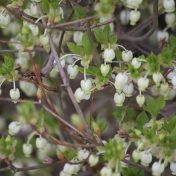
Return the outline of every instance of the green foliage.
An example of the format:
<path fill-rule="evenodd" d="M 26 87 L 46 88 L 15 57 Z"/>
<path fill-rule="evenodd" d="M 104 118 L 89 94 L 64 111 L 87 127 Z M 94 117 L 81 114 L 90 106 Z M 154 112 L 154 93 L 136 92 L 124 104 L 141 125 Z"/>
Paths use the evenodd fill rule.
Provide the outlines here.
<path fill-rule="evenodd" d="M 157 118 L 157 117 L 160 112 L 163 107 L 164 109 L 165 104 L 164 97 L 161 96 L 157 98 L 154 98 L 150 96 L 147 97 L 146 106 L 143 108 L 148 112 L 149 112 L 152 117 L 153 118 Z"/>
<path fill-rule="evenodd" d="M 7 80 L 8 79 L 12 80 L 14 75 L 15 69 L 14 71 L 15 60 L 14 60 L 12 55 L 8 54 L 7 54 L 5 55 L 4 56 L 4 62 L 1 64 L 0 69 L 0 75 L 4 76 Z"/>
<path fill-rule="evenodd" d="M 13 139 L 9 136 L 5 137 L 7 138 L 3 137 L 1 138 L 0 141 L 0 155 L 1 159 L 6 158 L 12 157 L 15 151 L 16 142 L 17 141 Z"/>
<path fill-rule="evenodd" d="M 134 109 L 129 107 L 127 109 L 124 105 L 124 107 L 117 107 L 113 113 L 113 115 L 119 122 L 122 118 L 123 117 L 124 122 L 128 123 L 126 122 L 132 122 L 135 118 L 136 117 L 136 113 Z"/>
<path fill-rule="evenodd" d="M 160 61 L 163 66 L 171 66 L 173 61 L 176 57 L 176 52 L 175 54 L 176 47 L 175 42 L 176 44 L 176 37 L 174 36 L 170 36 L 169 39 L 168 45 L 162 49 L 162 50 L 159 56 Z"/>
<path fill-rule="evenodd" d="M 111 71 L 113 70 L 110 70 L 108 74 L 105 76 L 102 75 L 100 69 L 98 67 L 94 66 L 90 66 L 87 70 L 86 68 L 86 75 L 93 76 L 95 77 L 95 81 L 96 87 L 97 89 L 101 88 L 101 86 L 107 83 L 108 83 L 110 75 L 111 75 Z M 79 66 L 79 71 L 82 73 L 84 73 L 84 68 L 80 67 Z"/>
<path fill-rule="evenodd" d="M 137 116 L 136 121 L 136 126 L 138 129 L 142 129 L 145 124 L 149 121 L 149 119 L 146 113 L 144 111 L 142 112 Z"/>
<path fill-rule="evenodd" d="M 90 39 L 88 33 L 84 33 L 82 40 L 83 49 L 84 51 L 84 55 L 87 55 L 88 56 L 92 54 L 93 48 L 93 44 L 92 44 Z"/>
<path fill-rule="evenodd" d="M 116 138 L 111 139 L 102 147 L 98 147 L 98 149 L 105 152 L 103 158 L 104 156 L 104 160 L 108 161 L 113 160 L 117 162 L 118 162 L 124 158 L 125 152 L 125 148 L 124 141 L 120 138 L 116 137 Z"/>
<path fill-rule="evenodd" d="M 82 47 L 75 44 L 71 42 L 68 42 L 67 45 L 69 49 L 71 52 L 76 54 L 83 55 L 83 48 Z"/>
<path fill-rule="evenodd" d="M 110 28 L 110 27 L 111 26 L 107 25 L 103 28 L 95 30 L 94 34 L 96 39 L 98 43 L 103 44 L 107 47 L 110 45 L 108 44 L 116 44 L 117 40 L 117 37 L 113 35 L 112 34 Z"/>
<path fill-rule="evenodd" d="M 67 160 L 71 160 L 77 156 L 77 151 L 73 149 L 68 149 L 70 150 L 66 150 L 63 152 L 64 156 Z"/>
<path fill-rule="evenodd" d="M 151 73 L 158 72 L 160 69 L 160 63 L 158 58 L 155 54 L 151 53 L 147 58 L 147 62 L 149 70 Z"/>
<path fill-rule="evenodd" d="M 126 169 L 126 167 L 122 169 L 122 172 L 124 176 L 137 176 L 135 175 L 140 176 L 144 176 L 144 171 L 142 169 L 131 167 L 127 167 Z"/>
<path fill-rule="evenodd" d="M 75 5 L 74 8 L 74 14 L 73 18 L 74 20 L 86 17 L 86 12 L 84 8 L 80 6 Z"/>

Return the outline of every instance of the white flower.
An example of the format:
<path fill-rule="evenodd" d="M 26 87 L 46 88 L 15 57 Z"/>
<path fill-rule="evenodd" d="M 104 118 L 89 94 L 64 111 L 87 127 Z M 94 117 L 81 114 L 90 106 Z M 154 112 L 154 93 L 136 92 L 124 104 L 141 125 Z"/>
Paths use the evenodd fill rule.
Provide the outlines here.
<path fill-rule="evenodd" d="M 76 65 L 72 66 L 74 65 L 68 65 L 67 69 L 67 73 L 68 73 L 70 79 L 75 79 L 78 73 L 78 66 Z"/>
<path fill-rule="evenodd" d="M 47 46 L 49 43 L 49 39 L 47 35 L 41 35 L 39 38 L 40 42 L 42 45 L 43 46 Z"/>
<path fill-rule="evenodd" d="M 31 30 L 33 35 L 36 36 L 39 34 L 39 30 L 38 26 L 33 24 L 27 23 L 26 24 L 30 29 Z"/>
<path fill-rule="evenodd" d="M 175 86 L 176 88 L 176 76 L 174 76 L 171 80 L 171 82 L 174 88 Z"/>
<path fill-rule="evenodd" d="M 88 160 L 91 167 L 95 166 L 98 162 L 99 161 L 99 157 L 97 155 L 93 154 L 92 154 L 89 156 L 89 160 Z"/>
<path fill-rule="evenodd" d="M 136 98 L 137 104 L 140 106 L 138 107 L 142 107 L 145 102 L 145 98 L 144 95 L 138 95 Z"/>
<path fill-rule="evenodd" d="M 134 57 L 131 63 L 135 69 L 137 69 L 141 66 L 141 62 L 140 59 L 135 57 L 135 59 Z"/>
<path fill-rule="evenodd" d="M 158 86 L 163 78 L 163 75 L 159 72 L 154 72 L 156 73 L 153 73 L 152 77 L 154 82 L 155 82 L 156 86 L 157 84 Z"/>
<path fill-rule="evenodd" d="M 84 98 L 82 99 L 86 100 L 89 100 L 91 95 L 91 92 L 84 92 Z"/>
<path fill-rule="evenodd" d="M 77 31 L 75 33 L 74 31 L 73 37 L 73 41 L 79 45 L 83 44 L 82 43 L 83 32 Z"/>
<path fill-rule="evenodd" d="M 80 84 L 81 88 L 84 92 L 90 92 L 90 91 L 92 87 L 92 83 L 91 79 L 87 79 L 85 80 L 81 80 Z"/>
<path fill-rule="evenodd" d="M 171 13 L 169 12 L 174 12 L 175 8 L 175 1 L 173 0 L 163 0 L 163 6 L 165 10 L 165 12 Z"/>
<path fill-rule="evenodd" d="M 137 84 L 140 91 L 145 91 L 146 89 L 147 87 L 148 89 L 149 83 L 149 79 L 145 78 L 146 77 L 142 77 L 138 79 Z"/>
<path fill-rule="evenodd" d="M 75 169 L 74 165 L 67 163 L 64 165 L 63 172 L 66 174 L 71 175 L 75 173 Z"/>
<path fill-rule="evenodd" d="M 100 69 L 101 73 L 104 77 L 109 73 L 110 69 L 110 65 L 108 64 L 101 64 Z"/>
<path fill-rule="evenodd" d="M 30 15 L 35 16 L 33 17 L 39 16 L 39 10 L 37 4 L 31 3 L 30 6 Z"/>
<path fill-rule="evenodd" d="M 19 84 L 20 88 L 26 95 L 30 97 L 35 96 L 37 92 L 37 88 L 36 88 L 35 84 L 28 82 L 24 81 L 20 81 Z"/>
<path fill-rule="evenodd" d="M 123 89 L 124 94 L 125 92 L 126 97 L 131 97 L 134 91 L 134 87 L 132 83 L 128 83 L 130 84 L 126 84 Z"/>
<path fill-rule="evenodd" d="M 108 167 L 105 166 L 101 169 L 100 174 L 102 176 L 111 176 L 112 174 L 112 169 Z"/>
<path fill-rule="evenodd" d="M 167 42 L 169 38 L 169 35 L 167 31 L 158 31 L 157 34 L 157 38 L 158 42 L 162 43 L 160 42 L 164 41 Z"/>
<path fill-rule="evenodd" d="M 44 149 L 46 147 L 47 143 L 46 139 L 42 137 L 38 137 L 36 140 L 36 147 L 39 149 Z"/>
<path fill-rule="evenodd" d="M 128 77 L 126 73 L 118 73 L 115 78 L 115 87 L 118 92 L 121 92 L 126 84 L 127 84 L 128 80 Z"/>
<path fill-rule="evenodd" d="M 130 13 L 130 24 L 132 25 L 136 25 L 136 24 L 139 20 L 141 16 L 141 15 L 140 11 L 135 10 L 131 10 Z"/>
<path fill-rule="evenodd" d="M 172 175 L 176 175 L 176 163 L 175 162 L 171 162 L 170 165 L 170 169 L 172 173 Z"/>
<path fill-rule="evenodd" d="M 7 14 L 5 14 L 1 12 L 0 15 L 0 28 L 4 28 L 7 27 L 10 22 L 10 16 Z"/>
<path fill-rule="evenodd" d="M 77 102 L 79 102 L 84 99 L 84 95 L 85 95 L 84 91 L 80 88 L 77 88 L 74 94 Z"/>
<path fill-rule="evenodd" d="M 141 156 L 141 152 L 137 150 L 134 150 L 132 154 L 132 157 L 135 162 L 138 162 L 140 160 Z"/>
<path fill-rule="evenodd" d="M 165 94 L 169 89 L 169 84 L 167 83 L 162 83 L 160 86 L 160 92 L 161 94 Z"/>
<path fill-rule="evenodd" d="M 20 92 L 18 88 L 14 89 L 14 88 L 10 90 L 10 96 L 14 103 L 16 103 L 16 99 L 17 101 L 20 97 Z"/>
<path fill-rule="evenodd" d="M 146 167 L 149 166 L 149 165 L 152 161 L 152 154 L 148 151 L 144 151 L 142 152 L 141 153 L 141 164 Z"/>
<path fill-rule="evenodd" d="M 103 57 L 105 61 L 106 62 L 110 62 L 110 64 L 115 57 L 115 53 L 113 49 L 109 48 L 108 48 L 106 49 L 105 49 L 103 53 Z"/>
<path fill-rule="evenodd" d="M 165 165 L 160 162 L 154 162 L 152 166 L 152 175 L 155 176 L 159 176 L 163 173 L 165 168 L 164 166 Z"/>
<path fill-rule="evenodd" d="M 79 150 L 78 153 L 77 157 L 79 161 L 82 161 L 88 158 L 89 154 L 89 151 L 85 149 L 81 149 L 83 150 Z"/>
<path fill-rule="evenodd" d="M 171 28 L 175 26 L 176 18 L 176 17 L 175 13 L 169 13 L 165 14 L 165 21 L 168 27 L 172 27 Z"/>
<path fill-rule="evenodd" d="M 21 128 L 21 123 L 16 121 L 12 122 L 11 122 L 8 127 L 8 132 L 10 135 L 14 135 L 18 133 L 19 133 L 19 132 Z"/>
<path fill-rule="evenodd" d="M 120 93 L 119 95 L 119 93 L 115 93 L 114 97 L 114 101 L 117 107 L 118 106 L 122 106 L 125 100 L 125 94 L 124 93 Z"/>
<path fill-rule="evenodd" d="M 130 18 L 130 14 L 128 10 L 121 10 L 120 15 L 120 20 L 123 25 L 127 25 L 129 22 Z"/>
<path fill-rule="evenodd" d="M 139 7 L 143 0 L 127 0 L 126 3 L 128 8 L 130 8 L 135 9 Z"/>
<path fill-rule="evenodd" d="M 133 55 L 132 51 L 128 50 L 130 51 L 123 51 L 122 54 L 122 59 L 124 62 L 128 62 L 132 60 L 133 56 Z"/>
<path fill-rule="evenodd" d="M 23 153 L 24 153 L 26 157 L 30 157 L 30 156 L 32 152 L 32 145 L 27 143 L 25 144 L 23 144 Z"/>

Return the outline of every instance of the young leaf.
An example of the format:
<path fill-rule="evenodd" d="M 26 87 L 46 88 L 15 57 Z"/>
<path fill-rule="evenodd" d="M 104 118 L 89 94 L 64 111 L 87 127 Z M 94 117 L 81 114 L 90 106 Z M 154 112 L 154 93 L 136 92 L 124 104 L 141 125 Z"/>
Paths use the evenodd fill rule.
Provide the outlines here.
<path fill-rule="evenodd" d="M 144 111 L 140 113 L 137 117 L 136 122 L 136 126 L 138 129 L 142 129 L 145 124 L 149 121 L 149 119 L 146 113 Z"/>
<path fill-rule="evenodd" d="M 83 48 L 81 46 L 77 46 L 77 45 L 71 42 L 70 41 L 67 45 L 69 49 L 72 53 L 82 55 L 83 53 Z"/>
<path fill-rule="evenodd" d="M 87 55 L 91 55 L 91 54 L 93 50 L 93 44 L 92 44 L 88 35 L 88 33 L 84 33 L 82 40 L 83 50 L 84 48 L 84 54 Z"/>
<path fill-rule="evenodd" d="M 145 105 L 145 110 L 151 114 L 152 118 L 157 118 L 157 117 L 161 110 L 165 105 L 164 97 L 161 96 L 156 99 L 152 98 L 154 97 L 149 96 L 148 98 L 147 96 L 146 107 Z"/>

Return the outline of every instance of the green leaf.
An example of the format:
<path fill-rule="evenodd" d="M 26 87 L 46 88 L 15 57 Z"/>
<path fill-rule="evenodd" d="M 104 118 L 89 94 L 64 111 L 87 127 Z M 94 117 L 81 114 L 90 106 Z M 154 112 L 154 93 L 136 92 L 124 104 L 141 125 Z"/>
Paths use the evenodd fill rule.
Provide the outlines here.
<path fill-rule="evenodd" d="M 142 129 L 145 124 L 149 121 L 149 119 L 146 113 L 144 111 L 140 113 L 137 117 L 136 122 L 136 126 L 138 129 Z"/>
<path fill-rule="evenodd" d="M 152 73 L 156 72 L 160 70 L 160 63 L 158 58 L 155 54 L 151 53 L 148 57 L 147 59 L 147 63 L 150 71 Z"/>
<path fill-rule="evenodd" d="M 124 176 L 137 176 L 135 175 L 140 176 L 144 176 L 144 171 L 142 169 L 131 167 L 126 167 L 122 169 L 122 172 Z"/>
<path fill-rule="evenodd" d="M 165 105 L 164 97 L 161 96 L 156 99 L 152 98 L 154 97 L 149 96 L 147 98 L 146 105 L 145 108 L 144 106 L 145 110 L 151 114 L 152 118 L 157 118 L 157 117 L 161 110 Z"/>
<path fill-rule="evenodd" d="M 83 53 L 83 48 L 81 46 L 77 46 L 77 45 L 71 42 L 67 43 L 67 45 L 69 49 L 72 53 L 82 55 Z"/>
<path fill-rule="evenodd" d="M 5 79 L 13 79 L 14 71 L 15 60 L 12 58 L 13 56 L 8 54 L 6 55 L 4 55 L 4 61 L 0 67 L 0 75 L 4 76 L 5 77 L 7 78 Z"/>
<path fill-rule="evenodd" d="M 84 33 L 82 40 L 83 50 L 84 48 L 84 54 L 87 55 L 91 55 L 93 50 L 93 44 L 92 44 L 90 39 L 88 35 L 88 33 Z"/>
<path fill-rule="evenodd" d="M 162 127 L 162 129 L 163 129 L 169 133 L 171 133 L 171 132 L 175 127 L 176 129 L 176 116 L 174 116 L 172 117 L 168 119 L 167 118 L 167 122 L 166 120 Z"/>

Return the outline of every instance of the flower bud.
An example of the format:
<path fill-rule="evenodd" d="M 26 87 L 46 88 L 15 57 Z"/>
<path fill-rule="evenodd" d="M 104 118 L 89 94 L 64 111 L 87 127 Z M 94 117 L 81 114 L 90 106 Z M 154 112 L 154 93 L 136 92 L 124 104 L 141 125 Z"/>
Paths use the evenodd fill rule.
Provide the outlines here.
<path fill-rule="evenodd" d="M 76 44 L 81 45 L 82 43 L 83 32 L 77 31 L 75 32 L 74 32 L 73 36 L 73 40 Z"/>
<path fill-rule="evenodd" d="M 138 79 L 137 84 L 140 91 L 144 91 L 148 88 L 149 84 L 149 79 L 145 78 L 146 77 L 142 77 Z"/>
<path fill-rule="evenodd" d="M 137 104 L 140 106 L 138 107 L 142 107 L 143 106 L 145 102 L 145 98 L 144 95 L 138 95 L 136 98 Z"/>
<path fill-rule="evenodd" d="M 117 107 L 118 106 L 122 106 L 125 100 L 125 94 L 124 93 L 120 93 L 119 95 L 119 93 L 115 93 L 114 97 L 114 101 Z"/>
<path fill-rule="evenodd" d="M 80 101 L 84 99 L 84 95 L 85 95 L 84 91 L 80 88 L 77 88 L 74 94 L 77 102 L 79 103 Z"/>
<path fill-rule="evenodd" d="M 131 63 L 135 69 L 138 69 L 141 65 L 141 60 L 140 62 L 139 58 L 133 58 L 133 59 Z"/>
<path fill-rule="evenodd" d="M 173 0 L 163 0 L 163 6 L 165 10 L 165 12 L 171 13 L 169 12 L 174 12 L 175 8 L 175 1 Z"/>
<path fill-rule="evenodd" d="M 121 92 L 126 84 L 127 84 L 128 80 L 128 77 L 126 73 L 118 73 L 115 78 L 115 87 L 118 92 Z"/>
<path fill-rule="evenodd" d="M 14 88 L 10 90 L 10 96 L 14 103 L 18 102 L 15 100 L 18 100 L 20 97 L 20 92 L 18 88 L 14 89 Z"/>
<path fill-rule="evenodd" d="M 85 149 L 81 149 L 83 150 L 79 150 L 78 153 L 77 157 L 79 161 L 82 161 L 88 158 L 89 154 L 89 151 Z"/>
<path fill-rule="evenodd" d="M 163 41 L 168 42 L 169 36 L 168 32 L 166 31 L 158 31 L 157 34 L 157 39 L 159 43 L 162 43 Z"/>
<path fill-rule="evenodd" d="M 140 160 L 141 156 L 141 152 L 137 150 L 134 150 L 132 154 L 132 157 L 135 162 L 138 162 Z"/>
<path fill-rule="evenodd" d="M 19 132 L 21 128 L 21 123 L 16 121 L 12 122 L 11 122 L 8 127 L 8 132 L 10 135 L 14 135 L 18 133 L 19 133 Z"/>
<path fill-rule="evenodd" d="M 143 0 L 127 0 L 126 3 L 127 7 L 130 8 L 135 9 L 139 7 Z"/>
<path fill-rule="evenodd" d="M 68 73 L 70 79 L 75 79 L 78 73 L 78 66 L 77 65 L 73 66 L 74 65 L 68 65 L 67 69 L 67 73 Z"/>
<path fill-rule="evenodd" d="M 105 61 L 106 62 L 110 62 L 110 64 L 115 57 L 115 53 L 113 49 L 109 48 L 108 48 L 106 49 L 105 49 L 103 53 L 103 57 Z"/>
<path fill-rule="evenodd" d="M 130 14 L 128 10 L 121 10 L 120 15 L 120 20 L 123 25 L 127 25 L 129 22 L 130 18 Z"/>
<path fill-rule="evenodd" d="M 108 167 L 105 166 L 101 169 L 100 174 L 102 176 L 108 176 L 112 175 L 112 169 Z"/>
<path fill-rule="evenodd" d="M 95 166 L 98 162 L 99 161 L 99 157 L 96 155 L 92 154 L 89 156 L 89 160 L 88 160 L 91 167 Z"/>
<path fill-rule="evenodd" d="M 175 162 L 171 162 L 170 164 L 170 168 L 172 175 L 176 175 L 176 163 Z"/>
<path fill-rule="evenodd" d="M 174 88 L 176 88 L 176 76 L 174 76 L 171 80 L 171 82 Z"/>
<path fill-rule="evenodd" d="M 152 172 L 153 176 L 159 176 L 164 172 L 164 168 L 165 170 L 164 164 L 163 164 L 160 162 L 154 162 L 152 166 Z"/>
<path fill-rule="evenodd" d="M 143 166 L 148 167 L 149 165 L 152 161 L 152 154 L 148 151 L 144 151 L 142 152 L 141 153 L 141 163 Z"/>
<path fill-rule="evenodd" d="M 32 152 L 32 145 L 27 143 L 25 144 L 23 144 L 23 153 L 24 153 L 26 157 L 30 157 L 30 156 Z"/>
<path fill-rule="evenodd" d="M 131 10 L 130 13 L 130 23 L 132 26 L 136 25 L 136 24 L 139 20 L 141 16 L 141 15 L 140 11 L 135 10 Z"/>
<path fill-rule="evenodd" d="M 47 46 L 49 43 L 49 39 L 47 35 L 41 35 L 39 39 L 41 44 L 43 45 L 41 46 Z"/>
<path fill-rule="evenodd" d="M 173 27 L 175 26 L 176 18 L 176 17 L 175 13 L 169 13 L 165 14 L 165 21 L 168 27 L 174 28 Z"/>
<path fill-rule="evenodd" d="M 75 173 L 75 169 L 74 165 L 67 163 L 64 165 L 63 172 L 67 174 L 67 175 L 71 175 Z"/>
<path fill-rule="evenodd" d="M 108 64 L 101 64 L 101 65 L 100 69 L 101 73 L 104 77 L 107 76 L 108 72 L 109 74 L 110 69 L 110 65 Z"/>
<path fill-rule="evenodd" d="M 36 140 L 36 147 L 39 149 L 44 149 L 46 147 L 47 143 L 46 139 L 42 137 L 38 137 Z"/>
<path fill-rule="evenodd" d="M 10 18 L 9 14 L 5 14 L 1 12 L 0 15 L 0 28 L 6 28 L 10 22 Z"/>
<path fill-rule="evenodd" d="M 123 93 L 124 92 L 126 97 L 131 97 L 134 91 L 134 87 L 132 83 L 128 84 L 126 84 L 123 89 Z"/>
<path fill-rule="evenodd" d="M 133 56 L 133 55 L 132 51 L 128 50 L 130 51 L 123 51 L 122 54 L 122 59 L 124 62 L 128 62 L 132 60 Z"/>
<path fill-rule="evenodd" d="M 154 83 L 155 81 L 156 86 L 157 84 L 158 86 L 163 78 L 162 74 L 160 72 L 156 72 L 155 73 L 154 72 L 152 76 Z"/>
<path fill-rule="evenodd" d="M 92 83 L 91 79 L 87 79 L 85 80 L 81 80 L 80 85 L 83 91 L 86 92 L 90 92 L 90 91 L 92 87 Z"/>

